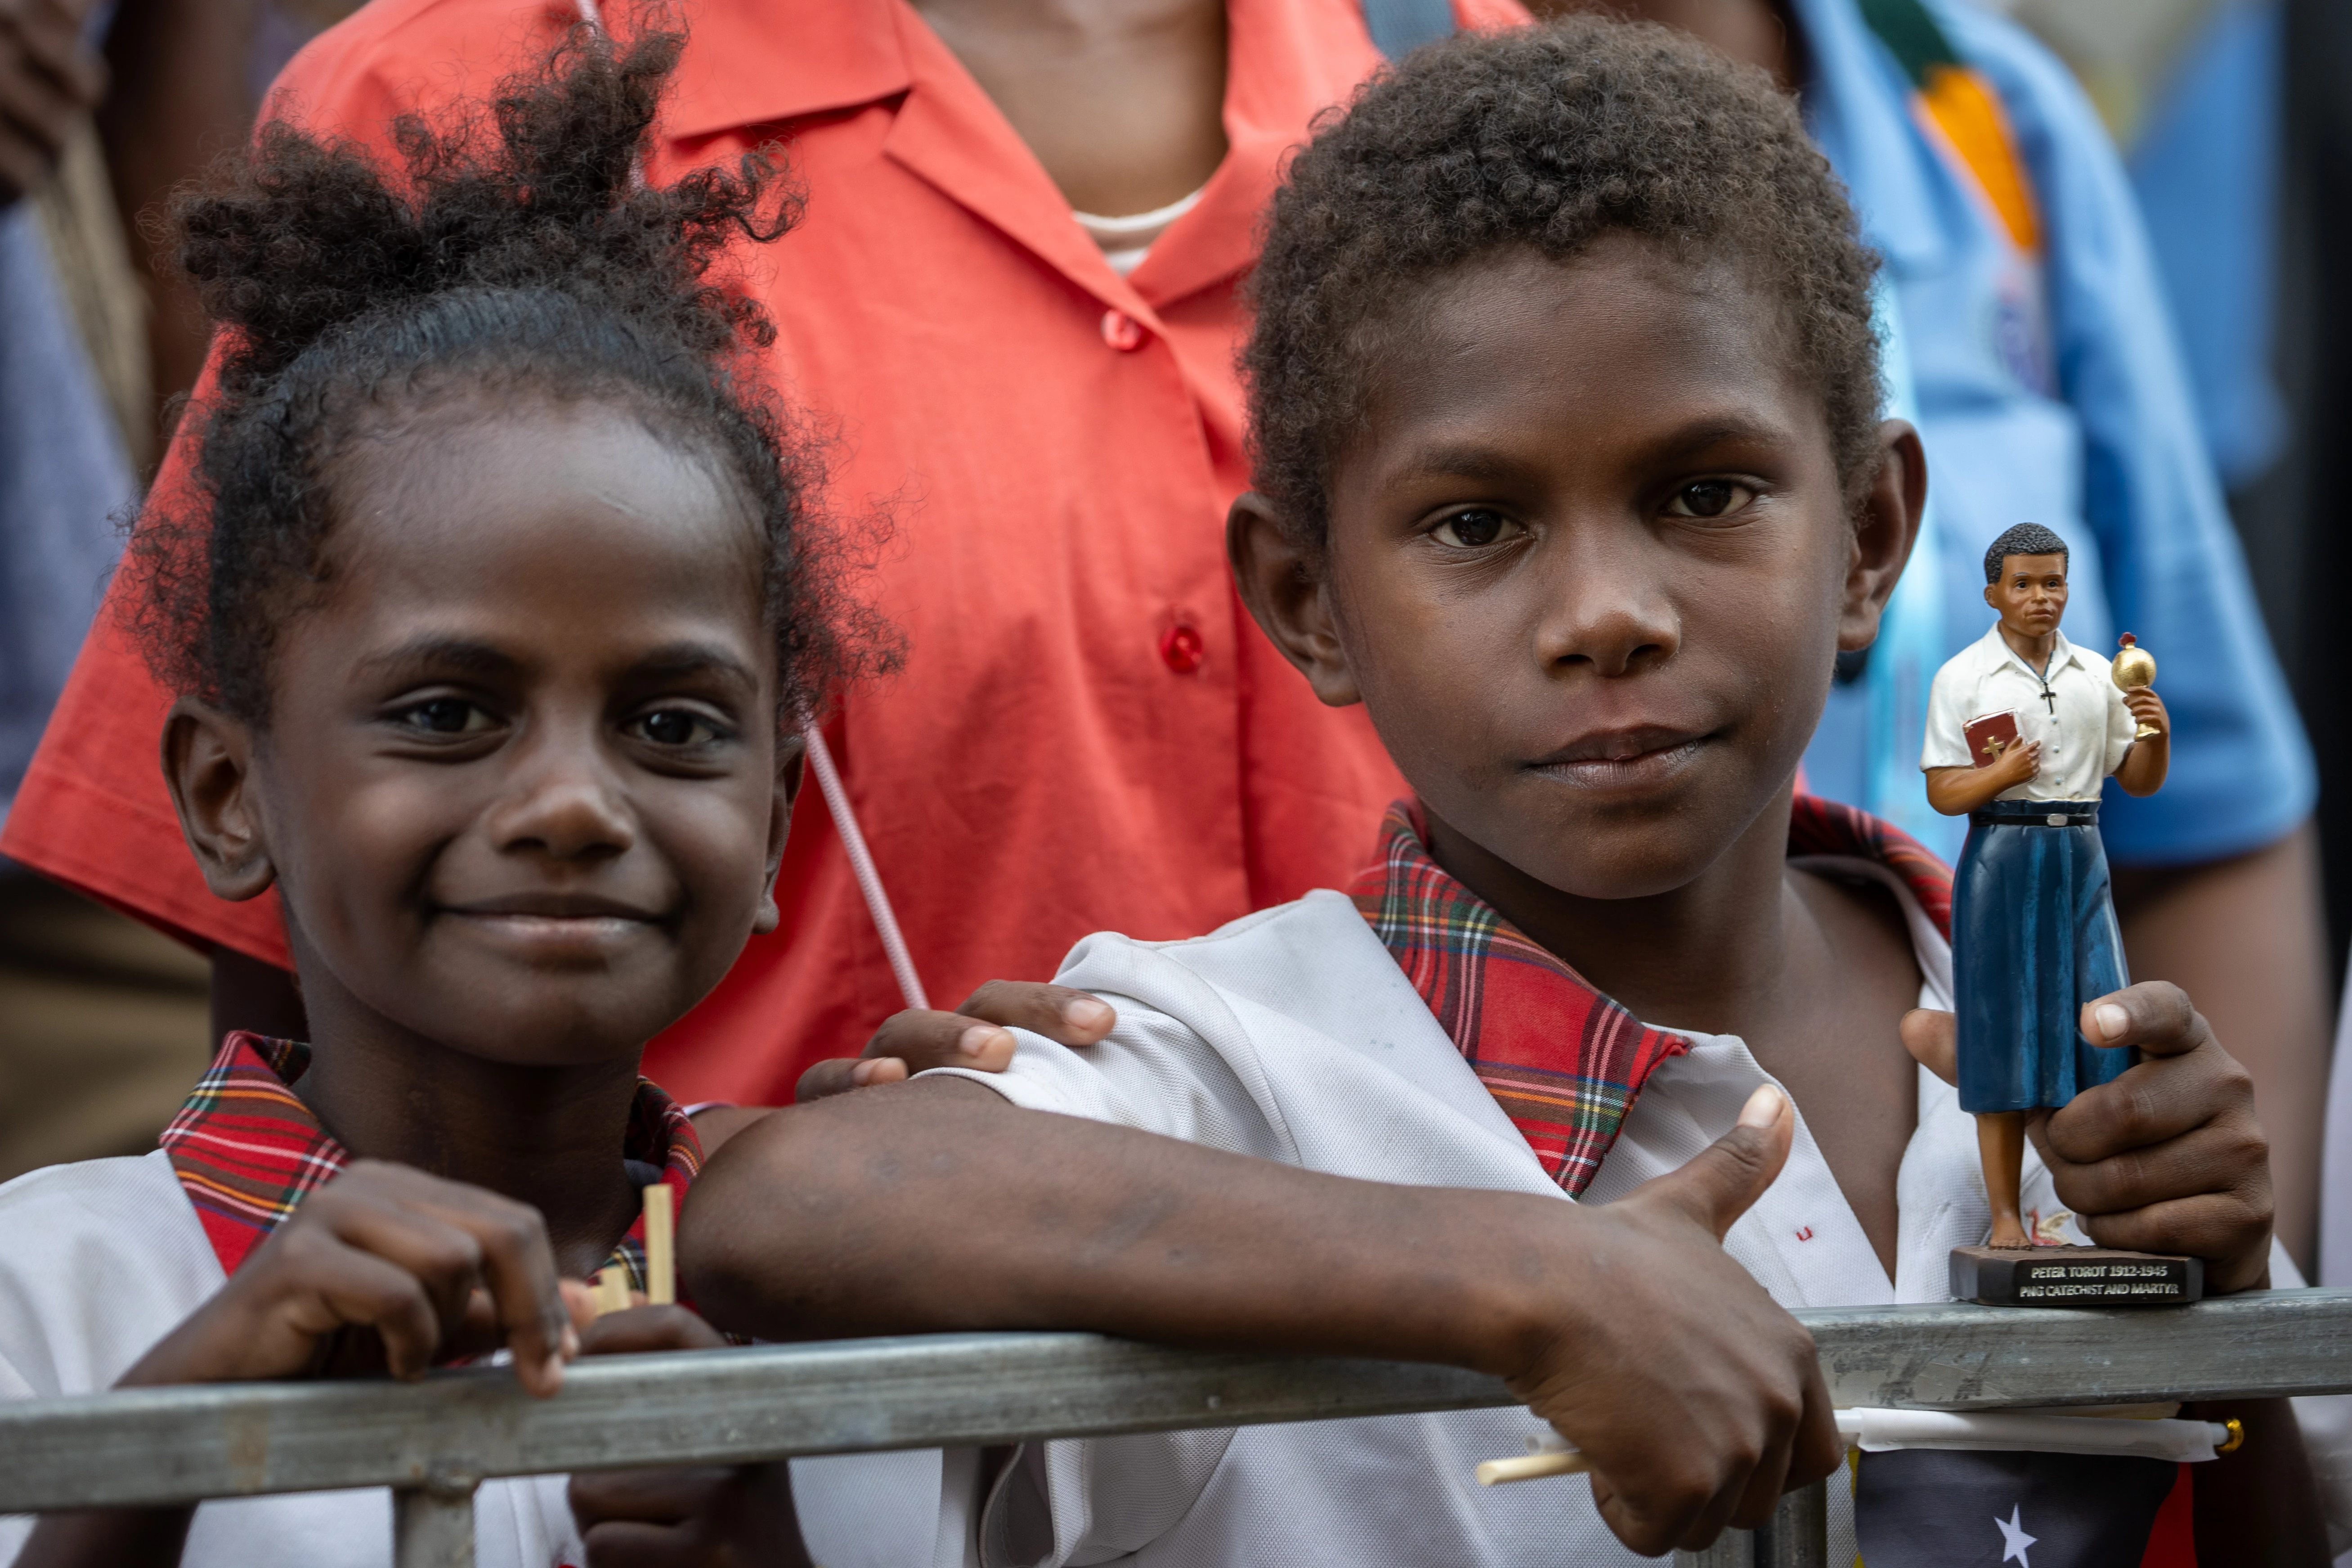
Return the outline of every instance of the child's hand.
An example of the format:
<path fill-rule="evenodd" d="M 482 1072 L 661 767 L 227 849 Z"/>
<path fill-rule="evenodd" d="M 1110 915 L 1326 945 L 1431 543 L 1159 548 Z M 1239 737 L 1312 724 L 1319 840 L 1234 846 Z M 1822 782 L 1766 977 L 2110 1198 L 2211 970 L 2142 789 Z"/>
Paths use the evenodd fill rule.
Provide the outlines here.
<path fill-rule="evenodd" d="M 214 1296 L 136 1363 L 118 1386 L 287 1378 L 382 1365 L 397 1377 L 415 1378 L 446 1356 L 510 1347 L 518 1376 L 532 1394 L 551 1396 L 562 1384 L 563 1364 L 578 1349 L 543 1223 L 536 1209 L 488 1191 L 394 1163 L 360 1160 L 307 1198 Z"/>
<path fill-rule="evenodd" d="M 1108 1005 L 1084 992 L 1044 983 L 992 981 L 982 984 L 955 1012 L 906 1010 L 885 1020 L 858 1058 L 830 1058 L 814 1064 L 799 1079 L 794 1100 L 804 1103 L 856 1089 L 898 1082 L 928 1068 L 952 1066 L 1001 1073 L 1012 1061 L 1015 1044 L 1008 1026 L 1023 1027 L 1067 1047 L 1095 1045 L 1111 1031 L 1117 1016 Z"/>
<path fill-rule="evenodd" d="M 1725 1527 L 1753 1528 L 1767 1520 L 1782 1492 L 1835 1470 L 1843 1454 L 1812 1339 L 1720 1245 L 1722 1236 L 1779 1174 L 1793 1138 L 1794 1120 L 1785 1097 L 1768 1088 L 1752 1096 L 1734 1131 L 1684 1165 L 1609 1205 L 1579 1205 L 1578 1215 L 1603 1238 L 1589 1245 L 1596 1268 L 1582 1287 L 1605 1306 L 1575 1316 L 1575 1327 L 1549 1341 L 1532 1365 L 1509 1379 L 1514 1390 L 1591 1459 L 1593 1500 L 1610 1529 L 1634 1552 L 1655 1556 L 1674 1547 L 1704 1548 Z"/>
<path fill-rule="evenodd" d="M 805 1568 L 809 1562 L 798 1531 L 786 1463 L 774 1462 L 734 1467 L 677 1467 L 575 1475 L 569 1484 L 569 1502 L 586 1547 L 589 1568 Z M 726 1342 L 699 1315 L 677 1306 L 645 1306 L 596 1318 L 583 1334 L 583 1355 L 719 1348 Z"/>
<path fill-rule="evenodd" d="M 2206 1264 L 2208 1289 L 2218 1295 L 2266 1283 L 2273 1209 L 2266 1140 L 2254 1116 L 2252 1077 L 2221 1047 L 2179 987 L 2155 981 L 2132 986 L 2085 1005 L 2079 1024 L 2086 1038 L 2105 1048 L 2138 1047 L 2146 1058 L 2113 1081 L 2084 1090 L 2064 1109 L 2032 1113 L 2027 1128 L 2051 1173 L 2057 1194 L 2100 1245 L 2200 1257 Z M 1948 1081 L 1955 1081 L 1953 1015 L 1917 1009 L 1903 1019 L 1903 1038 L 1914 1056 Z"/>
<path fill-rule="evenodd" d="M 2084 1090 L 2063 1109 L 2031 1117 L 2028 1129 L 2051 1172 L 2057 1193 L 2101 1245 L 2195 1256 L 2206 1260 L 2208 1290 L 2223 1293 L 2266 1285 L 2273 1213 L 2266 1138 L 2255 1116 L 2252 1076 L 2222 1048 L 2179 986 L 2151 981 L 2101 998 L 2084 1007 L 2080 1026 L 2085 1037 L 2104 1048 L 2138 1047 L 2145 1058 L 2112 1082 Z"/>

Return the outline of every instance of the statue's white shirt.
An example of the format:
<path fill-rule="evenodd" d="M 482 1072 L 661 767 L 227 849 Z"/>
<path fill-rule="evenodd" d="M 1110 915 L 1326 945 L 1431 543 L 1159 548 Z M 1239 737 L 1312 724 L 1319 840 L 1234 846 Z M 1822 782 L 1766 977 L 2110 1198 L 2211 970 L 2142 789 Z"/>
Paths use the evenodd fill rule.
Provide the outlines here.
<path fill-rule="evenodd" d="M 2109 659 L 2073 645 L 2058 632 L 2045 671 L 2036 672 L 2006 641 L 1997 622 L 1986 635 L 1944 664 L 1932 683 L 1921 770 L 1972 766 L 1964 730 L 1971 720 L 2004 711 L 2015 714 L 2021 743 L 2042 742 L 2041 769 L 2034 779 L 2001 793 L 2001 800 L 2098 800 L 2104 781 L 2120 766 L 2133 742 L 2137 722 L 2113 679 Z"/>

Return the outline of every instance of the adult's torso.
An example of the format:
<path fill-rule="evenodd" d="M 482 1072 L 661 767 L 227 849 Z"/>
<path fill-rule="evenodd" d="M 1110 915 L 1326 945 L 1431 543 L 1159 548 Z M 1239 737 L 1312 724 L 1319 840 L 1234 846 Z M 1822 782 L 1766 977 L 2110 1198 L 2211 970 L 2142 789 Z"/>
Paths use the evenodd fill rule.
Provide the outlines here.
<path fill-rule="evenodd" d="M 744 258 L 746 282 L 776 321 L 773 379 L 829 447 L 828 505 L 850 547 L 875 559 L 865 589 L 904 641 L 900 673 L 852 691 L 827 726 L 855 807 L 932 997 L 950 1004 L 984 978 L 1042 974 L 1087 929 L 1180 937 L 1342 877 L 1359 862 L 1398 779 L 1360 713 L 1321 709 L 1238 608 L 1222 554 L 1223 509 L 1244 483 L 1236 290 L 1281 154 L 1378 62 L 1355 0 L 1231 0 L 1224 121 L 1230 152 L 1193 208 L 1121 279 L 1076 226 L 1058 191 L 961 66 L 902 0 L 702 0 L 650 162 L 655 178 L 778 142 L 808 193 L 806 221 L 782 242 Z M 654 1046 L 649 1065 L 690 1099 L 783 1097 L 806 1059 L 855 1048 L 899 998 L 824 806 L 808 791 L 784 862 L 782 930 L 756 940 L 717 994 Z M 57 766 L 22 835 L 25 858 L 191 936 L 286 962 L 273 907 L 218 905 L 194 879 L 154 779 L 152 727 L 163 701 L 117 637 L 93 643 L 50 742 Z M 275 110 L 383 146 L 394 115 L 480 94 L 551 47 L 577 17 L 572 0 L 378 0 L 305 50 L 278 84 Z M 1465 20 L 1510 21 L 1514 0 L 1456 0 Z M 636 23 L 631 4 L 606 0 L 605 20 L 625 36 Z"/>

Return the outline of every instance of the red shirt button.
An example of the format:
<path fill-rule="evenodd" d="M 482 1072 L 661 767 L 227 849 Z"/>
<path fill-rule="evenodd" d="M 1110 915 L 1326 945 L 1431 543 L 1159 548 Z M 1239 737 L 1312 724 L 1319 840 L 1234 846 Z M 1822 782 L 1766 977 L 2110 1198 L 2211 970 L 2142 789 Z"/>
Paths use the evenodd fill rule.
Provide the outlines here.
<path fill-rule="evenodd" d="M 1171 670 L 1181 674 L 1189 674 L 1198 669 L 1205 658 L 1205 642 L 1201 633 L 1191 625 L 1179 624 L 1168 629 L 1160 639 L 1160 650 L 1163 660 Z"/>
<path fill-rule="evenodd" d="M 1118 352 L 1130 352 L 1140 346 L 1144 339 L 1144 332 L 1140 324 L 1126 313 L 1114 309 L 1106 310 L 1101 319 L 1100 329 L 1105 342 Z"/>

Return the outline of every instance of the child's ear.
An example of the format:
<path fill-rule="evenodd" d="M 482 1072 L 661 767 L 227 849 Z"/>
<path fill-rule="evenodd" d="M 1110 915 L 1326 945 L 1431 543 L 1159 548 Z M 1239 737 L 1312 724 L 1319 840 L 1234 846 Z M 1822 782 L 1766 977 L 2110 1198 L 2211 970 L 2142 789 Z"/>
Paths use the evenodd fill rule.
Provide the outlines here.
<path fill-rule="evenodd" d="M 782 917 L 773 894 L 788 836 L 793 808 L 803 781 L 806 754 L 805 742 L 797 735 L 786 736 L 779 742 L 774 788 L 772 795 L 763 890 L 753 922 L 753 932 L 763 934 L 778 930 Z"/>
<path fill-rule="evenodd" d="M 1841 651 L 1859 651 L 1876 640 L 1884 610 L 1916 542 L 1927 493 L 1927 469 L 1916 430 L 1904 420 L 1886 420 L 1879 427 L 1881 463 L 1858 508 L 1843 593 L 1838 643 Z"/>
<path fill-rule="evenodd" d="M 225 900 L 242 900 L 257 897 L 274 883 L 275 870 L 267 847 L 254 778 L 255 737 L 249 726 L 193 699 L 182 698 L 167 716 L 162 744 L 163 771 L 184 831 L 211 891 Z"/>
<path fill-rule="evenodd" d="M 1307 677 L 1321 702 L 1339 708 L 1361 700 L 1332 612 L 1326 575 L 1309 552 L 1293 540 L 1266 499 L 1253 490 L 1239 497 L 1229 510 L 1226 539 L 1229 559 L 1241 596 L 1255 620 L 1278 650 Z"/>

